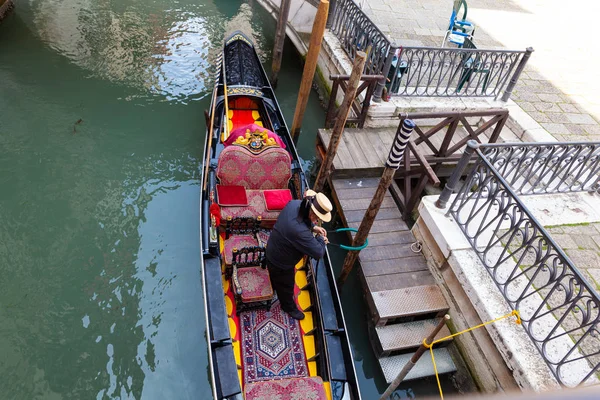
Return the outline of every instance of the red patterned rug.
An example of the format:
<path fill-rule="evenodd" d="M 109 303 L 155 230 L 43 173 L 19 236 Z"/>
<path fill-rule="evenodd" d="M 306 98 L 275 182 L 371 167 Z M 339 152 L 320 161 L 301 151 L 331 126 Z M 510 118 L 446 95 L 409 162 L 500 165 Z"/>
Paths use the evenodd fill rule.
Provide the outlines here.
<path fill-rule="evenodd" d="M 299 323 L 281 310 L 279 300 L 272 305 L 270 312 L 264 309 L 242 312 L 240 318 L 242 341 L 241 345 L 242 353 L 244 380 L 245 384 L 273 379 L 300 377 L 307 377 L 307 363 L 300 330 Z"/>

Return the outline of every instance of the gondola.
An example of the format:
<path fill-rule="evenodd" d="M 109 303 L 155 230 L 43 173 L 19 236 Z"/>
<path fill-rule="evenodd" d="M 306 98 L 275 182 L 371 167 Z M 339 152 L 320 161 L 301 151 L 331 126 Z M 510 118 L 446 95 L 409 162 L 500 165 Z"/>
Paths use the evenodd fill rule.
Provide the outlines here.
<path fill-rule="evenodd" d="M 210 111 L 206 114 L 207 124 L 201 199 L 201 236 L 203 284 L 212 389 L 215 399 L 361 399 L 352 354 L 334 275 L 328 254 L 321 260 L 305 259 L 296 265 L 295 284 L 296 301 L 307 317 L 298 322 L 282 311 L 271 287 L 265 263 L 265 252 L 270 231 L 281 209 L 289 200 L 302 198 L 308 186 L 297 152 L 270 84 L 250 39 L 238 30 L 225 40 Z"/>

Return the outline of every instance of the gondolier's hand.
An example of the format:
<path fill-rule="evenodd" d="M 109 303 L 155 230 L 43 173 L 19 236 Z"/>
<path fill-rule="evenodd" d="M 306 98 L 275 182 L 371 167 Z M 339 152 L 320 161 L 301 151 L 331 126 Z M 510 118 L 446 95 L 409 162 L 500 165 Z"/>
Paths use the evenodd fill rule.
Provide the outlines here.
<path fill-rule="evenodd" d="M 318 235 L 323 236 L 324 239 L 326 239 L 327 235 L 327 231 L 322 227 L 318 226 L 314 226 L 312 229 L 312 231 Z"/>

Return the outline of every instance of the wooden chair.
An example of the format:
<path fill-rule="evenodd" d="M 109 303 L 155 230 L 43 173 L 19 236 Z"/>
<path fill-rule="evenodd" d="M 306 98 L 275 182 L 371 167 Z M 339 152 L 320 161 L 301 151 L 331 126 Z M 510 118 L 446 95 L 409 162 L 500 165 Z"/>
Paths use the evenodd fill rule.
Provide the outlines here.
<path fill-rule="evenodd" d="M 236 301 L 236 315 L 242 311 L 247 310 L 265 307 L 270 310 L 273 298 L 273 291 L 268 270 L 266 268 L 266 251 L 265 247 L 257 246 L 238 249 L 234 249 L 233 253 L 232 274 L 231 278 L 233 291 Z"/>

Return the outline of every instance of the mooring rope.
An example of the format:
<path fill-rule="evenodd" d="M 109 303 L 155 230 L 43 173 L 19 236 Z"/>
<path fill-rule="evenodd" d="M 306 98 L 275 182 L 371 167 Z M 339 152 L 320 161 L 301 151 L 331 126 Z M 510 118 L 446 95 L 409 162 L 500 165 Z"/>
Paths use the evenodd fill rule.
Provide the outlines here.
<path fill-rule="evenodd" d="M 512 316 L 516 316 L 516 323 L 521 325 L 521 320 L 520 315 L 518 310 L 512 310 L 512 312 L 503 316 L 464 330 L 456 333 L 437 340 L 434 340 L 431 344 L 427 344 L 427 340 L 426 337 L 423 341 L 423 345 L 430 350 L 433 365 L 436 378 L 441 399 L 443 400 L 444 398 L 439 377 L 433 351 L 433 346 L 437 343 L 450 339 L 454 337 L 473 330 L 480 328 L 489 324 L 497 322 L 501 320 Z"/>

